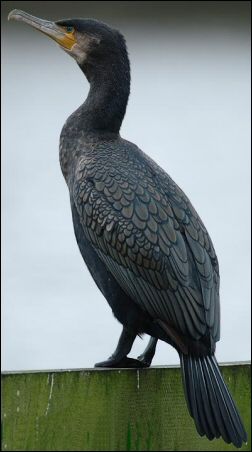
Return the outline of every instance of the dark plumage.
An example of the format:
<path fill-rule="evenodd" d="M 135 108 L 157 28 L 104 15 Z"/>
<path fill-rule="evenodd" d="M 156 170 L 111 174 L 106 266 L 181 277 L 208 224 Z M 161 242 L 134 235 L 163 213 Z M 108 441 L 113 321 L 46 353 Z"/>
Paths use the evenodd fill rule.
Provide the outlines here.
<path fill-rule="evenodd" d="M 187 197 L 166 172 L 136 146 L 120 137 L 119 131 L 126 109 L 130 88 L 130 67 L 124 38 L 119 32 L 95 20 L 68 19 L 47 25 L 39 19 L 31 21 L 26 13 L 15 11 L 9 17 L 25 21 L 54 38 L 66 52 L 75 58 L 90 83 L 90 90 L 86 101 L 67 120 L 60 136 L 60 164 L 69 189 L 75 235 L 83 258 L 97 285 L 110 305 L 115 316 L 123 324 L 123 331 L 116 350 L 108 360 L 96 365 L 106 367 L 137 367 L 150 365 L 155 352 L 156 343 L 159 338 L 176 348 L 180 356 L 184 388 L 189 411 L 195 422 L 198 433 L 211 439 L 222 436 L 225 441 L 240 447 L 247 438 L 243 425 L 228 389 L 223 380 L 214 356 L 215 344 L 220 337 L 219 268 L 214 248 L 205 226 Z M 150 344 L 137 361 L 127 357 L 136 336 L 144 332 L 151 336 Z"/>

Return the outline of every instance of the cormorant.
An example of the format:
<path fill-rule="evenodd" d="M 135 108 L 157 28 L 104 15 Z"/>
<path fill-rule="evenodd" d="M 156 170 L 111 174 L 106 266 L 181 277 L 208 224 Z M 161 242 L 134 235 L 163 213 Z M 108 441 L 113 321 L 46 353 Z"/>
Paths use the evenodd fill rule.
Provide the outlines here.
<path fill-rule="evenodd" d="M 219 272 L 218 262 L 212 242 L 202 221 L 187 197 L 166 172 L 134 144 L 120 137 L 119 131 L 125 112 L 130 91 L 130 67 L 125 40 L 121 33 L 105 24 L 94 19 L 70 19 L 53 22 L 40 19 L 18 10 L 13 10 L 8 18 L 22 21 L 41 31 L 56 41 L 62 49 L 75 59 L 90 83 L 90 89 L 87 99 L 66 121 L 60 136 L 60 162 L 62 171 L 69 189 L 74 229 L 79 249 L 88 268 L 97 285 L 110 305 L 115 316 L 122 324 L 123 328 L 117 348 L 110 358 L 95 365 L 102 367 L 142 367 L 151 365 L 158 339 L 165 341 L 176 349 L 180 357 L 184 390 L 189 411 L 201 436 L 205 435 L 210 439 L 222 437 L 225 441 L 239 447 L 248 439 L 238 412 L 221 374 L 214 354 L 215 344 L 220 338 Z M 152 337 L 144 353 L 136 360 L 127 357 L 136 336 L 144 332 Z"/>

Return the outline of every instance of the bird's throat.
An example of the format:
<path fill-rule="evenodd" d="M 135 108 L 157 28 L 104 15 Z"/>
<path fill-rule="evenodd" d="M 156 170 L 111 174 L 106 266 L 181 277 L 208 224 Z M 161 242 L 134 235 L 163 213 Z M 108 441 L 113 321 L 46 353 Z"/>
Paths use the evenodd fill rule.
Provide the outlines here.
<path fill-rule="evenodd" d="M 89 77 L 86 75 L 90 83 L 90 89 L 86 100 L 80 108 L 81 118 L 81 126 L 85 132 L 89 132 L 93 131 L 97 133 L 100 132 L 106 132 L 118 134 L 125 114 L 130 90 L 130 75 L 129 70 L 125 71 L 117 65 L 115 71 L 115 66 L 104 69 L 104 71 L 97 71 L 94 76 Z"/>

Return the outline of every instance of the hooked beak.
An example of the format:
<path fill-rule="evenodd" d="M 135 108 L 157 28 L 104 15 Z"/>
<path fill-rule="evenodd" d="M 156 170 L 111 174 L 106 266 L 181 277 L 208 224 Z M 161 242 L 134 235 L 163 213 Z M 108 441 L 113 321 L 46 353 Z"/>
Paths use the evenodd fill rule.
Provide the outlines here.
<path fill-rule="evenodd" d="M 74 32 L 67 33 L 63 26 L 60 26 L 55 23 L 56 22 L 44 20 L 33 16 L 27 13 L 20 10 L 14 9 L 16 10 L 11 11 L 8 16 L 8 20 L 12 20 L 21 21 L 26 23 L 36 29 L 45 34 L 57 42 L 61 46 L 65 49 L 71 50 L 76 41 L 75 37 Z"/>

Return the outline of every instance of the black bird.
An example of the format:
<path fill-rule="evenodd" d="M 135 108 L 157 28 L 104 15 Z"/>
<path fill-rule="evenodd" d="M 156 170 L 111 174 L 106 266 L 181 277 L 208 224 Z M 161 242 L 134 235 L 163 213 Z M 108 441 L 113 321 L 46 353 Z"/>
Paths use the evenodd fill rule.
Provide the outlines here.
<path fill-rule="evenodd" d="M 221 437 L 227 442 L 239 447 L 248 439 L 238 412 L 220 372 L 214 355 L 216 342 L 220 339 L 219 268 L 213 244 L 203 223 L 187 197 L 166 172 L 135 145 L 121 138 L 119 131 L 125 112 L 130 91 L 130 67 L 125 40 L 121 33 L 98 21 L 89 19 L 70 19 L 53 22 L 42 20 L 15 9 L 8 18 L 23 21 L 41 31 L 56 41 L 62 49 L 74 58 L 90 83 L 90 89 L 87 99 L 67 120 L 62 130 L 60 140 L 60 162 L 62 171 L 69 189 L 74 229 L 79 249 L 88 268 L 97 285 L 107 300 L 115 316 L 124 326 L 116 349 L 109 359 L 95 365 L 102 367 L 142 367 L 151 365 L 158 339 L 165 341 L 177 350 L 180 357 L 185 395 L 189 411 L 195 422 L 198 433 L 212 439 Z M 127 357 L 135 338 L 144 332 L 152 337 L 144 353 L 136 360 Z"/>

